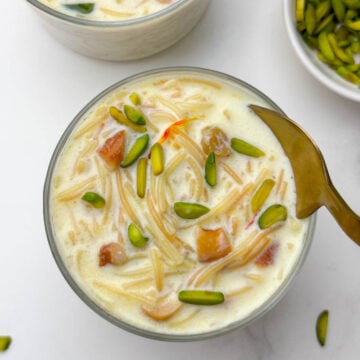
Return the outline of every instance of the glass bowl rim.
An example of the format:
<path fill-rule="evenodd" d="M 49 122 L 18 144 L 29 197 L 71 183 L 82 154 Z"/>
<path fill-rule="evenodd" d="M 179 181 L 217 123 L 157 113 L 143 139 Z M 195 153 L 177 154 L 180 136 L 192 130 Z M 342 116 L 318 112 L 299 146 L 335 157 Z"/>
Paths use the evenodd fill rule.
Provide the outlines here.
<path fill-rule="evenodd" d="M 140 79 L 161 74 L 167 74 L 173 72 L 179 73 L 179 72 L 209 75 L 216 77 L 242 87 L 258 96 L 277 111 L 284 115 L 286 114 L 269 98 L 259 90 L 246 82 L 225 73 L 213 70 L 198 67 L 178 66 L 176 67 L 165 67 L 141 72 L 123 79 L 108 87 L 95 97 L 77 114 L 64 131 L 52 154 L 49 166 L 46 175 L 43 191 L 43 215 L 46 233 L 48 241 L 51 251 L 56 263 L 65 279 L 70 286 L 79 297 L 84 302 L 96 313 L 116 326 L 131 333 L 152 339 L 159 340 L 176 342 L 195 341 L 203 340 L 222 335 L 236 329 L 243 328 L 264 315 L 280 301 L 287 291 L 304 263 L 310 248 L 313 238 L 316 221 L 316 213 L 309 217 L 309 223 L 302 250 L 290 273 L 281 285 L 261 306 L 256 309 L 245 318 L 231 323 L 224 327 L 203 333 L 177 334 L 168 334 L 142 329 L 127 323 L 108 313 L 93 301 L 73 278 L 67 268 L 57 247 L 54 233 L 52 226 L 50 211 L 50 190 L 53 174 L 59 157 L 66 143 L 74 128 L 86 113 L 103 98 L 118 88 L 130 82 Z"/>
<path fill-rule="evenodd" d="M 85 19 L 79 18 L 62 13 L 44 4 L 38 0 L 27 0 L 28 2 L 39 10 L 60 20 L 77 25 L 104 28 L 123 27 L 140 24 L 146 23 L 161 17 L 169 14 L 173 11 L 179 8 L 192 0 L 178 0 L 174 3 L 168 6 L 163 9 L 148 15 L 136 18 L 114 21 L 104 21 Z"/>

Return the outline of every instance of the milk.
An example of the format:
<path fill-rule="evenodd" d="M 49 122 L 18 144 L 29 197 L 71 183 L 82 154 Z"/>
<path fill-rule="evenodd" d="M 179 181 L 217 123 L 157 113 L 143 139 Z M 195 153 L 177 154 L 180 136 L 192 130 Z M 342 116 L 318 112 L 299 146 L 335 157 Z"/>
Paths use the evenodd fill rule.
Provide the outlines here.
<path fill-rule="evenodd" d="M 301 257 L 309 225 L 308 220 L 298 220 L 295 213 L 296 197 L 292 168 L 280 144 L 266 125 L 248 108 L 249 103 L 270 106 L 250 90 L 213 75 L 189 72 L 165 73 L 131 81 L 115 89 L 97 102 L 80 120 L 72 131 L 60 154 L 52 176 L 50 203 L 50 210 L 55 241 L 62 260 L 76 283 L 91 300 L 114 318 L 141 330 L 172 335 L 202 334 L 231 326 L 258 311 L 285 284 Z M 163 142 L 165 169 L 161 175 L 154 176 L 149 165 L 147 171 L 147 193 L 144 199 L 136 195 L 136 166 L 109 171 L 97 151 L 113 134 L 122 129 L 126 131 L 126 153 L 140 134 L 112 119 L 109 114 L 109 107 L 114 106 L 121 110 L 125 104 L 133 106 L 129 97 L 134 92 L 139 95 L 142 104 L 138 106 L 145 116 L 151 145 L 158 141 L 169 126 L 182 119 L 192 119 L 187 124 L 177 127 L 185 138 L 175 132 Z M 205 155 L 201 143 L 203 129 L 208 126 L 219 127 L 227 136 L 230 156 L 217 159 L 217 183 L 215 187 L 208 186 L 204 179 Z M 200 263 L 197 259 L 197 235 L 199 227 L 207 230 L 222 228 L 231 243 L 232 251 L 224 257 L 208 263 Z M 224 303 L 212 306 L 184 304 L 176 300 L 180 290 L 206 290 L 222 292 L 225 298 Z M 112 242 L 120 243 L 128 258 L 126 264 L 99 266 L 99 252 L 101 247 Z M 269 229 L 259 229 L 258 218 L 271 204 L 281 204 L 287 208 L 287 219 Z M 203 204 L 210 209 L 210 213 L 193 220 L 182 219 L 174 213 L 173 204 L 179 201 Z M 265 179 L 274 179 L 275 185 L 261 210 L 254 215 L 249 202 Z M 264 151 L 266 156 L 254 158 L 238 153 L 230 148 L 230 138 L 240 138 Z M 145 248 L 135 248 L 128 239 L 127 227 L 134 222 L 149 240 Z M 144 307 L 165 306 L 171 304 L 179 308 L 165 320 L 155 320 L 146 314 Z M 106 199 L 105 209 L 94 209 L 80 198 L 85 191 L 94 191 Z M 271 264 L 260 266 L 258 260 L 271 245 L 277 246 Z M 156 281 L 155 254 L 160 261 L 163 285 L 160 290 Z M 152 205 L 163 227 L 158 226 L 150 211 Z M 217 266 L 219 270 L 207 276 L 207 271 Z M 224 205 L 223 210 L 213 214 L 220 205 Z M 246 254 L 254 255 L 250 261 L 246 261 Z M 168 245 L 176 237 L 180 242 Z M 240 200 L 231 206 L 232 198 Z M 127 213 L 125 201 L 132 211 Z M 262 240 L 258 240 L 264 233 L 269 233 Z"/>
<path fill-rule="evenodd" d="M 142 17 L 152 14 L 164 9 L 170 5 L 176 2 L 176 0 L 101 0 L 83 1 L 83 2 L 76 0 L 39 0 L 44 4 L 62 13 L 72 16 L 100 21 L 116 21 Z M 90 12 L 85 14 L 79 11 L 67 7 L 66 5 L 80 4 L 83 3 L 94 3 L 94 9 Z"/>

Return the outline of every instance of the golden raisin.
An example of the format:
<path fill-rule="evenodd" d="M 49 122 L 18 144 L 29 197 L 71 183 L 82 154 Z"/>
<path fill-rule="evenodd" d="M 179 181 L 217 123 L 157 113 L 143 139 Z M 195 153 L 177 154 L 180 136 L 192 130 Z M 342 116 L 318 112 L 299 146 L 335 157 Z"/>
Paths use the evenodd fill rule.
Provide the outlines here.
<path fill-rule="evenodd" d="M 228 139 L 226 135 L 219 127 L 207 126 L 202 131 L 202 135 L 201 144 L 203 149 L 206 154 L 209 154 L 210 152 L 214 152 L 216 156 L 221 157 L 226 157 L 230 155 L 231 151 L 228 145 Z"/>

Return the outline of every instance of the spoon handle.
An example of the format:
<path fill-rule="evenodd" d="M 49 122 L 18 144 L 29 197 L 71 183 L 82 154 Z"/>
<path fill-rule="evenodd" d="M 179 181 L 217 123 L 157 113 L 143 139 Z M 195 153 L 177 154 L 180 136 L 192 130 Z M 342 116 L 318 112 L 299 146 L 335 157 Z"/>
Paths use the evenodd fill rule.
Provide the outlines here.
<path fill-rule="evenodd" d="M 325 195 L 324 204 L 328 209 L 345 233 L 356 243 L 360 246 L 360 218 L 347 204 L 343 199 L 331 182 L 329 180 Z"/>

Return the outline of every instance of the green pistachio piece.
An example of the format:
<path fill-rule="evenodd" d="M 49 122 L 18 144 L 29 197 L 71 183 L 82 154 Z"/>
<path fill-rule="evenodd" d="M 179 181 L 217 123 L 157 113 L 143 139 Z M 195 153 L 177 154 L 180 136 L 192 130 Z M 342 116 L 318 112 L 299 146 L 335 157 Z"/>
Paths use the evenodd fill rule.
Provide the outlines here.
<path fill-rule="evenodd" d="M 329 312 L 328 310 L 323 310 L 319 315 L 316 322 L 316 333 L 318 341 L 321 346 L 324 346 L 326 342 L 328 324 Z"/>
<path fill-rule="evenodd" d="M 261 208 L 262 207 L 269 196 L 275 184 L 275 181 L 271 179 L 266 179 L 261 185 L 258 189 L 254 195 L 251 200 L 251 205 L 253 213 L 257 213 Z"/>
<path fill-rule="evenodd" d="M 315 34 L 319 34 L 320 33 L 324 30 L 331 24 L 333 23 L 334 15 L 335 14 L 330 14 L 321 21 L 318 25 L 315 30 Z"/>
<path fill-rule="evenodd" d="M 67 8 L 71 10 L 77 11 L 83 14 L 87 14 L 92 12 L 94 8 L 94 3 L 79 3 L 77 4 L 69 4 L 63 5 Z"/>
<path fill-rule="evenodd" d="M 0 352 L 3 352 L 7 350 L 8 349 L 10 345 L 12 340 L 10 336 L 0 336 Z"/>
<path fill-rule="evenodd" d="M 82 197 L 81 199 L 84 201 L 88 202 L 90 204 L 95 208 L 102 208 L 104 207 L 106 203 L 104 198 L 98 194 L 94 192 L 86 192 Z"/>
<path fill-rule="evenodd" d="M 345 67 L 343 66 L 341 66 L 336 69 L 336 71 L 337 73 L 346 80 L 354 84 L 359 85 L 360 85 L 360 77 L 353 73 Z"/>
<path fill-rule="evenodd" d="M 239 153 L 256 158 L 264 156 L 265 154 L 263 151 L 252 145 L 240 139 L 236 138 L 232 138 L 231 141 L 231 148 Z"/>
<path fill-rule="evenodd" d="M 352 42 L 351 45 L 351 50 L 353 54 L 358 54 L 360 51 L 360 42 Z"/>
<path fill-rule="evenodd" d="M 329 61 L 333 61 L 335 60 L 335 56 L 333 51 L 331 47 L 328 39 L 327 34 L 325 31 L 322 31 L 319 36 L 318 41 L 319 39 L 319 49 L 325 58 Z"/>
<path fill-rule="evenodd" d="M 164 157 L 163 148 L 161 144 L 160 143 L 156 143 L 151 147 L 150 159 L 153 172 L 154 175 L 158 175 L 162 173 L 164 168 Z"/>
<path fill-rule="evenodd" d="M 315 14 L 316 12 L 316 21 L 319 21 L 330 12 L 331 6 L 330 0 L 326 0 L 324 1 L 319 3 L 316 7 Z"/>
<path fill-rule="evenodd" d="M 180 202 L 176 202 L 174 205 L 174 209 L 176 214 L 180 217 L 186 219 L 195 219 L 200 217 L 204 215 L 210 211 L 210 209 L 202 205 L 194 203 Z"/>
<path fill-rule="evenodd" d="M 313 49 L 318 49 L 318 41 L 317 37 L 311 36 L 310 36 L 306 33 L 302 35 L 302 36 L 304 40 L 309 47 Z"/>
<path fill-rule="evenodd" d="M 179 301 L 190 304 L 197 305 L 215 305 L 220 304 L 224 302 L 224 293 L 216 291 L 196 290 L 184 290 L 179 292 L 178 297 Z"/>
<path fill-rule="evenodd" d="M 124 105 L 124 110 L 125 114 L 128 119 L 129 120 L 138 125 L 145 125 L 146 123 L 143 113 L 142 114 L 141 110 L 135 108 L 129 105 Z"/>
<path fill-rule="evenodd" d="M 147 244 L 148 238 L 144 237 L 136 225 L 132 223 L 132 224 L 129 225 L 128 230 L 128 236 L 129 240 L 132 244 L 134 246 L 138 248 L 142 248 L 143 247 Z"/>
<path fill-rule="evenodd" d="M 267 208 L 261 215 L 258 220 L 258 224 L 260 228 L 261 229 L 265 229 L 270 227 L 276 223 L 287 220 L 287 208 L 282 205 L 278 204 L 274 204 Z"/>
<path fill-rule="evenodd" d="M 296 0 L 296 18 L 297 22 L 300 22 L 304 20 L 305 10 L 306 0 Z"/>
<path fill-rule="evenodd" d="M 304 22 L 301 22 L 297 23 L 297 30 L 301 33 L 305 31 L 306 29 L 305 23 Z"/>
<path fill-rule="evenodd" d="M 360 20 L 354 20 L 356 21 L 351 21 L 345 22 L 345 26 L 352 30 L 359 31 L 360 31 Z"/>
<path fill-rule="evenodd" d="M 348 10 L 345 15 L 344 21 L 346 26 L 346 23 L 352 20 L 357 17 L 357 12 L 354 10 Z"/>
<path fill-rule="evenodd" d="M 305 12 L 305 24 L 307 32 L 310 36 L 314 31 L 316 26 L 316 15 L 314 6 L 311 4 L 309 4 L 306 9 Z"/>
<path fill-rule="evenodd" d="M 340 60 L 336 58 L 332 61 L 327 60 L 322 54 L 323 53 L 319 52 L 318 51 L 317 56 L 320 60 L 326 64 L 327 64 L 332 67 L 336 68 L 344 65 Z"/>
<path fill-rule="evenodd" d="M 216 185 L 217 181 L 217 177 L 216 160 L 215 154 L 214 152 L 210 152 L 206 161 L 205 166 L 205 177 L 206 181 L 209 185 L 213 187 Z"/>
<path fill-rule="evenodd" d="M 345 17 L 346 9 L 344 4 L 342 0 L 331 0 L 331 4 L 335 14 L 336 18 L 341 22 L 343 21 Z"/>
<path fill-rule="evenodd" d="M 359 9 L 360 9 L 360 1 L 358 0 L 342 0 L 345 5 L 349 8 L 354 10 Z"/>
<path fill-rule="evenodd" d="M 146 127 L 134 124 L 132 121 L 128 120 L 126 116 L 118 109 L 116 107 L 112 106 L 109 111 L 112 118 L 121 124 L 131 128 L 132 129 L 137 132 L 146 132 Z"/>
<path fill-rule="evenodd" d="M 360 70 L 360 63 L 356 64 L 348 65 L 346 67 L 348 70 L 352 72 L 356 72 Z"/>
<path fill-rule="evenodd" d="M 144 198 L 146 190 L 147 174 L 147 158 L 142 158 L 138 160 L 137 169 L 137 193 L 140 198 Z"/>
<path fill-rule="evenodd" d="M 343 41 L 348 40 L 349 34 L 349 30 L 344 26 L 340 26 L 336 31 L 336 36 L 338 41 Z"/>
<path fill-rule="evenodd" d="M 136 93 L 133 93 L 129 96 L 131 101 L 135 106 L 140 105 L 141 105 L 141 100 L 140 96 Z"/>
<path fill-rule="evenodd" d="M 137 139 L 130 149 L 128 153 L 125 158 L 120 165 L 123 169 L 131 165 L 143 154 L 146 149 L 148 145 L 149 140 L 149 136 L 150 135 L 146 134 Z"/>
<path fill-rule="evenodd" d="M 348 55 L 337 43 L 335 34 L 331 33 L 329 34 L 328 35 L 328 40 L 331 47 L 334 53 L 338 59 L 345 63 L 352 64 L 354 63 L 354 60 L 352 56 L 350 58 Z"/>
<path fill-rule="evenodd" d="M 344 48 L 352 44 L 350 42 L 349 40 L 337 40 L 337 43 L 339 47 Z"/>

